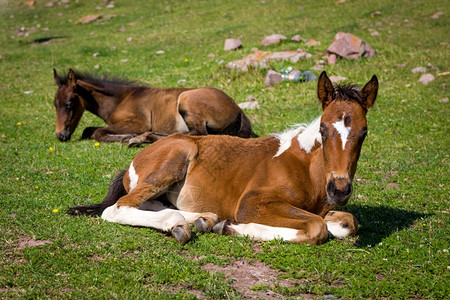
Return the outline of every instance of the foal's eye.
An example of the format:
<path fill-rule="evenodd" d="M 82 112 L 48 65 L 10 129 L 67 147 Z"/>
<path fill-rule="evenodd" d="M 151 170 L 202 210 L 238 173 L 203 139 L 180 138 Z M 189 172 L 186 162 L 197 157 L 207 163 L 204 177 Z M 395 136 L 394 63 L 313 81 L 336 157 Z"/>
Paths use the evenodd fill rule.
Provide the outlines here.
<path fill-rule="evenodd" d="M 68 111 L 69 110 L 72 108 L 72 103 L 71 102 L 67 102 L 65 105 L 65 107 Z"/>

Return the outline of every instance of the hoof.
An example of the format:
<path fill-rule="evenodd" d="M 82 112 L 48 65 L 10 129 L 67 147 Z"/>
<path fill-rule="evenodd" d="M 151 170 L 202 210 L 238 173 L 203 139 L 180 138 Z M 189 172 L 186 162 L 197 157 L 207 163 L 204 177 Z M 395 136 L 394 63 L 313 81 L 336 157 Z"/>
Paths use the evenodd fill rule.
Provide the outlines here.
<path fill-rule="evenodd" d="M 141 145 L 142 143 L 143 142 L 136 138 L 130 138 L 128 141 L 128 146 L 129 148 L 133 147 L 137 147 Z"/>
<path fill-rule="evenodd" d="M 171 232 L 172 234 L 177 241 L 182 245 L 183 245 L 188 241 L 189 241 L 191 237 L 191 233 L 189 227 L 189 226 L 180 225 L 175 227 L 171 230 Z"/>
<path fill-rule="evenodd" d="M 207 233 L 211 231 L 211 228 L 208 228 L 207 224 L 204 218 L 200 217 L 194 221 L 195 231 L 198 233 Z"/>
<path fill-rule="evenodd" d="M 231 222 L 229 220 L 225 220 L 218 223 L 213 227 L 213 231 L 214 233 L 222 235 L 227 235 L 226 228 Z"/>

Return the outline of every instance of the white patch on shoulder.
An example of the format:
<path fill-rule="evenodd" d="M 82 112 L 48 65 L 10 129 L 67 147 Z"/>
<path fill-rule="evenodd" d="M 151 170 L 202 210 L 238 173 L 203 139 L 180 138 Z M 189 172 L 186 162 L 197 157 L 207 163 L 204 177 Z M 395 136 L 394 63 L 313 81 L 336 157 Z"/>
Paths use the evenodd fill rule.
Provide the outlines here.
<path fill-rule="evenodd" d="M 250 223 L 246 224 L 231 224 L 229 227 L 241 236 L 247 236 L 253 240 L 257 240 L 268 241 L 276 239 L 281 239 L 287 241 L 292 241 L 297 238 L 298 230 L 290 228 L 279 227 L 275 227 L 254 223 Z"/>
<path fill-rule="evenodd" d="M 300 124 L 296 128 L 288 130 L 280 134 L 273 135 L 280 141 L 280 145 L 278 150 L 274 157 L 280 156 L 285 151 L 290 148 L 293 138 L 298 135 L 298 140 L 301 148 L 308 153 L 310 152 L 316 141 L 322 144 L 321 136 L 319 132 L 320 125 L 320 121 L 321 117 L 317 117 L 310 125 Z"/>
<path fill-rule="evenodd" d="M 344 238 L 350 235 L 350 230 L 341 226 L 341 222 L 336 222 L 328 221 L 327 224 L 327 228 L 328 230 L 334 237 L 339 238 Z"/>
<path fill-rule="evenodd" d="M 132 161 L 128 170 L 129 180 L 130 178 L 130 184 L 129 189 L 130 191 L 134 189 L 137 185 L 139 177 L 137 174 L 133 165 L 133 163 Z"/>
<path fill-rule="evenodd" d="M 322 144 L 322 139 L 320 133 L 320 125 L 321 117 L 317 117 L 298 137 L 298 140 L 301 148 L 307 152 L 308 153 L 310 152 L 314 145 L 316 141 Z"/>
<path fill-rule="evenodd" d="M 339 134 L 341 138 L 342 144 L 342 148 L 344 151 L 347 140 L 349 134 L 351 130 L 351 127 L 346 127 L 344 123 L 344 118 L 343 116 L 341 120 L 334 123 L 333 124 L 334 128 L 335 127 Z"/>

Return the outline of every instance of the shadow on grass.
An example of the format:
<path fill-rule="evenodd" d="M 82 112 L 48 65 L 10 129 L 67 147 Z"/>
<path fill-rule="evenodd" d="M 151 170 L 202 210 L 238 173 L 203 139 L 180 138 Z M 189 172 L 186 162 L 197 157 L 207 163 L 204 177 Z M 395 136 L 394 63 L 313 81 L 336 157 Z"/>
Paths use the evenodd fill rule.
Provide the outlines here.
<path fill-rule="evenodd" d="M 386 237 L 397 231 L 410 227 L 416 220 L 427 216 L 427 214 L 384 206 L 378 206 L 378 207 L 354 205 L 351 204 L 346 206 L 344 210 L 349 212 L 355 215 L 359 222 L 360 226 L 358 234 L 359 238 L 356 242 L 356 246 L 365 247 L 369 245 L 376 245 L 382 241 Z"/>

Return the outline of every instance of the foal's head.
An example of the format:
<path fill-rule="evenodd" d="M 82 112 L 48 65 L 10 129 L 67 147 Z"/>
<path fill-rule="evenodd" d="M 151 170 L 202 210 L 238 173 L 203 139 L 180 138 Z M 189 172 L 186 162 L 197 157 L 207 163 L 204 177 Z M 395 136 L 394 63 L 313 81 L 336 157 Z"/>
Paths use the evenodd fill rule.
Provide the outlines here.
<path fill-rule="evenodd" d="M 360 90 L 354 86 L 333 86 L 325 71 L 321 73 L 318 82 L 318 96 L 323 108 L 320 126 L 327 184 L 326 185 L 327 200 L 330 205 L 345 205 L 347 202 L 352 192 L 352 180 L 356 171 L 357 163 L 363 142 L 367 133 L 367 127 L 366 114 L 369 108 L 373 105 L 377 95 L 378 87 L 378 81 L 376 76 L 373 76 L 371 80 Z"/>
<path fill-rule="evenodd" d="M 56 126 L 56 130 L 55 134 L 60 141 L 66 141 L 70 140 L 72 134 L 75 130 L 85 109 L 83 101 L 80 98 L 76 91 L 77 85 L 77 80 L 76 75 L 73 70 L 69 70 L 67 77 L 63 78 L 58 75 L 54 68 L 54 78 L 58 88 L 54 100 L 57 115 Z"/>

